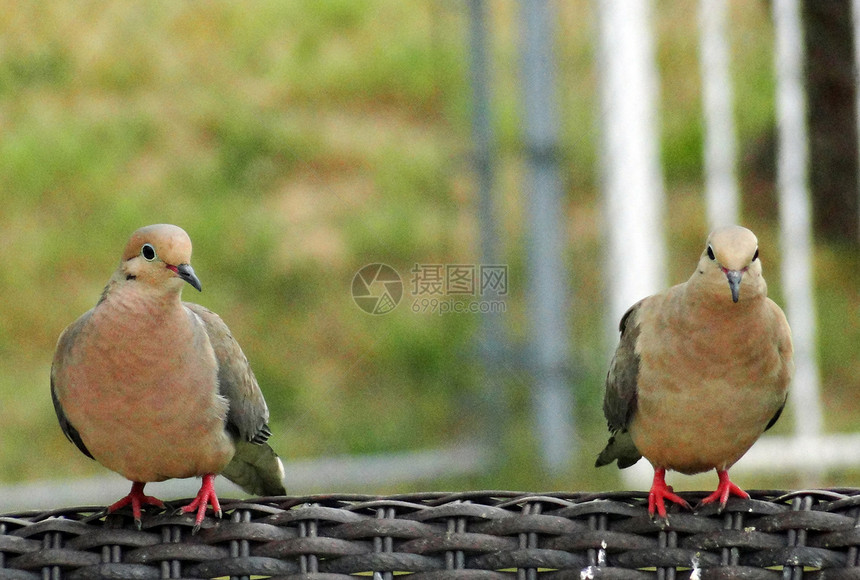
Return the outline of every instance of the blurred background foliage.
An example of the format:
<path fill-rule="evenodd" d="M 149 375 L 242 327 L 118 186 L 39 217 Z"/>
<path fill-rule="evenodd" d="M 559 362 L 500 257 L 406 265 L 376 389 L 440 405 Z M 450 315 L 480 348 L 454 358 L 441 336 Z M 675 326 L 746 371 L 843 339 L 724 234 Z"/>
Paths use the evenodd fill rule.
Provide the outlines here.
<path fill-rule="evenodd" d="M 193 263 L 204 285 L 202 295 L 186 288 L 184 297 L 219 311 L 245 349 L 269 402 L 274 445 L 286 459 L 442 447 L 473 436 L 483 377 L 474 342 L 479 314 L 435 315 L 412 312 L 409 278 L 413 264 L 470 264 L 478 262 L 477 202 L 471 159 L 467 16 L 464 3 L 439 0 L 199 2 L 42 2 L 33 0 L 0 11 L 0 475 L 0 483 L 82 476 L 104 472 L 67 443 L 56 424 L 47 378 L 56 338 L 64 327 L 95 303 L 133 229 L 158 221 L 179 224 L 196 244 Z M 593 458 L 606 440 L 600 401 L 609 348 L 602 340 L 601 228 L 611 216 L 601 215 L 597 173 L 596 79 L 591 2 L 558 2 L 557 47 L 572 323 L 580 455 L 572 472 L 553 479 L 541 471 L 532 434 L 528 375 L 515 354 L 527 337 L 524 219 L 518 4 L 491 2 L 495 122 L 499 176 L 496 199 L 504 261 L 510 269 L 504 321 L 514 353 L 504 372 L 509 424 L 498 427 L 506 455 L 497 469 L 473 478 L 419 483 L 425 488 L 599 489 L 618 486 L 617 470 L 593 470 Z M 706 233 L 702 199 L 702 155 L 695 2 L 658 1 L 656 25 L 661 82 L 662 147 L 668 200 L 666 220 L 671 283 L 685 280 L 694 266 Z M 772 295 L 780 300 L 771 160 L 762 154 L 773 126 L 772 30 L 766 2 L 732 4 L 733 65 L 746 221 L 758 234 Z M 829 430 L 857 430 L 859 378 L 858 255 L 847 246 L 819 243 L 816 258 L 823 385 Z M 370 262 L 384 262 L 398 269 L 406 284 L 403 304 L 385 316 L 368 316 L 354 305 L 349 289 L 355 271 Z M 845 482 L 851 474 L 833 474 L 824 484 Z M 790 479 L 764 483 L 789 488 Z"/>

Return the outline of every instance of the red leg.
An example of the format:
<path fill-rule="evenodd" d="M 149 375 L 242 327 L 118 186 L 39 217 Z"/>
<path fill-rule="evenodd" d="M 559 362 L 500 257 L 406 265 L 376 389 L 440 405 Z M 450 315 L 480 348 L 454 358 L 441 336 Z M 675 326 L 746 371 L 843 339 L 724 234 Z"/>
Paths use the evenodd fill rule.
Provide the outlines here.
<path fill-rule="evenodd" d="M 113 504 L 107 508 L 109 514 L 130 504 L 132 507 L 132 511 L 135 524 L 139 530 L 141 526 L 141 507 L 144 505 L 153 505 L 164 509 L 164 504 L 156 498 L 151 496 L 147 496 L 142 492 L 146 482 L 133 482 L 131 491 L 128 495 Z"/>
<path fill-rule="evenodd" d="M 730 495 L 734 495 L 746 499 L 750 498 L 749 494 L 730 481 L 728 471 L 726 470 L 717 470 L 719 481 L 718 487 L 714 492 L 703 499 L 700 505 L 711 503 L 719 500 L 720 511 L 725 507 Z"/>
<path fill-rule="evenodd" d="M 182 512 L 190 513 L 196 510 L 197 514 L 195 522 L 194 532 L 198 531 L 205 516 L 207 505 L 211 504 L 216 516 L 220 518 L 222 514 L 219 502 L 214 489 L 214 474 L 205 474 L 202 479 L 202 485 L 195 499 L 188 505 L 182 508 Z"/>
<path fill-rule="evenodd" d="M 691 506 L 682 498 L 674 493 L 671 487 L 666 485 L 665 480 L 665 468 L 655 468 L 653 482 L 648 496 L 649 508 L 649 514 L 653 517 L 655 513 L 655 509 L 660 518 L 667 519 L 667 514 L 664 501 L 668 500 L 683 506 L 687 509 L 691 509 Z"/>

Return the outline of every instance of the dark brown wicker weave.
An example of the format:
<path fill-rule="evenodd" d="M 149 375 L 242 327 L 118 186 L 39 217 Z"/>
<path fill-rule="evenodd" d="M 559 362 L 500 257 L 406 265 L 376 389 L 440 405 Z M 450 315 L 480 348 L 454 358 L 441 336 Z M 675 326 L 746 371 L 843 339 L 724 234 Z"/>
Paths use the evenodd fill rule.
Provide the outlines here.
<path fill-rule="evenodd" d="M 755 491 L 751 500 L 732 499 L 721 515 L 711 506 L 694 513 L 670 512 L 668 527 L 649 519 L 643 493 L 563 493 L 531 494 L 503 491 L 416 494 L 392 496 L 326 495 L 223 502 L 225 520 L 207 519 L 203 530 L 193 536 L 191 516 L 168 513 L 145 515 L 141 531 L 135 529 L 128 514 L 103 515 L 93 507 L 0 516 L 0 579 L 101 578 L 155 579 L 166 578 L 268 577 L 331 580 L 359 575 L 386 578 L 412 572 L 415 579 L 568 578 L 810 578 L 827 579 L 860 578 L 859 545 L 860 488 L 787 492 Z M 683 494 L 692 504 L 703 496 L 699 493 Z"/>

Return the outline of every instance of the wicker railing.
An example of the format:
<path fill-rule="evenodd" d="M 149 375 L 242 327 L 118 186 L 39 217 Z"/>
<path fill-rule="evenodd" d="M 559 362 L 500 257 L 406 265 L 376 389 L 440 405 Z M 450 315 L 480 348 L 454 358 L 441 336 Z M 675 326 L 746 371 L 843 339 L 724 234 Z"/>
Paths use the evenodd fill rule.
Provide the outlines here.
<path fill-rule="evenodd" d="M 0 515 L 0 579 L 117 578 L 140 579 L 175 578 L 268 577 L 331 580 L 359 575 L 385 579 L 411 572 L 414 579 L 569 578 L 768 578 L 860 579 L 860 488 L 785 492 L 758 491 L 751 500 L 732 499 L 721 515 L 711 505 L 694 514 L 671 510 L 667 526 L 649 519 L 643 493 L 565 493 L 529 494 L 510 492 L 427 493 L 391 496 L 323 495 L 222 502 L 226 514 L 222 522 L 208 516 L 202 530 L 193 536 L 191 517 L 167 512 L 145 514 L 142 531 L 135 529 L 128 514 L 101 515 L 101 508 L 81 508 Z M 702 494 L 685 493 L 687 500 L 694 504 Z"/>

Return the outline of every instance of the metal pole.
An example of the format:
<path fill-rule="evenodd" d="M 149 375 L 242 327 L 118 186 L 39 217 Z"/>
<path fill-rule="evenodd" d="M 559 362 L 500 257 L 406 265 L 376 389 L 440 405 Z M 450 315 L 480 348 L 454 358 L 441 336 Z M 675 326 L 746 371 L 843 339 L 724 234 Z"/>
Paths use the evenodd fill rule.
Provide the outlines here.
<path fill-rule="evenodd" d="M 472 131 L 474 146 L 473 156 L 478 188 L 478 217 L 480 233 L 480 250 L 481 266 L 499 265 L 498 237 L 493 194 L 495 178 L 494 149 L 494 136 L 492 124 L 490 59 L 488 53 L 486 4 L 484 0 L 469 0 L 470 66 L 472 97 Z M 508 408 L 502 384 L 503 368 L 506 348 L 501 313 L 493 311 L 481 315 L 478 347 L 484 370 L 484 384 L 482 390 L 482 418 L 484 422 L 480 436 L 485 439 L 487 449 L 494 455 L 493 459 L 496 463 L 501 457 L 503 437 L 508 421 Z M 499 299 L 498 289 L 490 284 L 483 292 L 482 299 L 487 300 Z"/>
<path fill-rule="evenodd" d="M 533 405 L 541 456 L 549 472 L 557 475 L 569 468 L 578 448 L 574 425 L 573 401 L 569 359 L 570 337 L 567 312 L 571 307 L 567 278 L 569 274 L 564 262 L 565 227 L 558 153 L 558 117 L 556 101 L 554 38 L 552 24 L 556 19 L 549 0 L 522 0 L 521 12 L 523 30 L 522 67 L 525 143 L 528 168 L 525 189 L 528 200 L 529 230 L 528 246 L 530 283 L 529 302 L 531 328 L 530 359 L 534 373 Z"/>
<path fill-rule="evenodd" d="M 855 80 L 855 98 L 856 116 L 858 139 L 860 139 L 860 74 L 857 73 L 860 71 L 860 0 L 852 0 L 851 4 L 853 31 L 853 37 Z M 858 242 L 860 242 L 860 188 L 858 188 L 858 213 L 857 217 L 858 221 Z M 860 146 L 858 146 L 858 152 L 860 152 Z M 860 178 L 857 182 L 860 183 Z"/>

